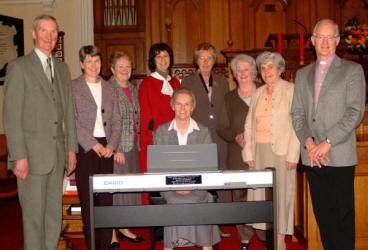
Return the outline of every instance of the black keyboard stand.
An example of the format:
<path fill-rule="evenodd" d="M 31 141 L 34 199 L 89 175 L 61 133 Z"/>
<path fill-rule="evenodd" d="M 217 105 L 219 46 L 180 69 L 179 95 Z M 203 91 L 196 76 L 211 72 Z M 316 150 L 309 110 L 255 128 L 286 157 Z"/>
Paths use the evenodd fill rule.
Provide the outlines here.
<path fill-rule="evenodd" d="M 257 223 L 265 222 L 269 223 L 273 223 L 273 249 L 277 250 L 277 242 L 276 203 L 276 199 L 269 201 L 255 201 L 222 203 L 181 204 L 144 205 L 142 206 L 95 206 L 93 197 L 97 192 L 93 190 L 93 175 L 90 178 L 90 199 L 91 233 L 92 249 L 95 250 L 95 232 L 94 228 L 120 228 L 143 227 L 186 225 L 202 225 L 211 224 L 215 225 L 228 224 Z M 273 197 L 276 197 L 275 173 L 272 169 L 273 181 Z"/>

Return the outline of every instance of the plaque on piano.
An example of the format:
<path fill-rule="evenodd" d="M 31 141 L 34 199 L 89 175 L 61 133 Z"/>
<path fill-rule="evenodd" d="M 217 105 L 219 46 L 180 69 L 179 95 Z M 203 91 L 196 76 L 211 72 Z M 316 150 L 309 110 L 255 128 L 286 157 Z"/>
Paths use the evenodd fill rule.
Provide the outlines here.
<path fill-rule="evenodd" d="M 179 175 L 175 176 L 174 175 L 170 176 L 166 176 L 166 185 L 177 185 L 194 184 L 202 184 L 202 176 L 200 175 Z"/>

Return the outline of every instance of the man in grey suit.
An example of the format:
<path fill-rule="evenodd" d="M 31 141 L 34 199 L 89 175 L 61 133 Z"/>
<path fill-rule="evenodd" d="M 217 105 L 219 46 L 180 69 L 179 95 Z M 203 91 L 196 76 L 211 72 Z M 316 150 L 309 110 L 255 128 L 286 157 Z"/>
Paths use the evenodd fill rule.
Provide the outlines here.
<path fill-rule="evenodd" d="M 3 119 L 8 149 L 8 168 L 12 170 L 17 178 L 19 198 L 22 210 L 24 237 L 24 250 L 56 250 L 61 230 L 62 212 L 62 185 L 64 170 L 68 163 L 67 169 L 69 174 L 75 169 L 77 148 L 76 131 L 72 98 L 70 74 L 67 65 L 52 57 L 51 52 L 56 43 L 58 35 L 58 27 L 54 17 L 47 15 L 41 15 L 34 19 L 32 35 L 35 43 L 35 49 L 29 54 L 10 62 L 8 66 L 4 88 L 5 97 L 4 102 L 4 115 Z"/>
<path fill-rule="evenodd" d="M 311 39 L 317 53 L 317 61 L 297 71 L 291 114 L 293 119 L 293 126 L 301 144 L 301 154 L 302 162 L 305 167 L 309 183 L 314 212 L 318 224 L 323 245 L 325 250 L 353 250 L 355 246 L 355 220 L 354 197 L 354 170 L 357 162 L 356 138 L 355 129 L 363 118 L 365 107 L 365 82 L 363 70 L 360 64 L 342 59 L 335 54 L 336 48 L 340 40 L 338 25 L 331 20 L 325 19 L 318 22 L 315 27 Z"/>

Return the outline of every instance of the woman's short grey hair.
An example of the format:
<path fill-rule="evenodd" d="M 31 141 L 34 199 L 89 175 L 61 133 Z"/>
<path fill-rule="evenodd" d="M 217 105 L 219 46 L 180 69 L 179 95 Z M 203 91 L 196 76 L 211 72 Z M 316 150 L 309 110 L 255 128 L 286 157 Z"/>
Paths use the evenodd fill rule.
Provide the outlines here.
<path fill-rule="evenodd" d="M 257 66 L 259 72 L 261 72 L 261 65 L 266 63 L 268 59 L 271 59 L 272 61 L 281 72 L 284 72 L 285 70 L 285 61 L 283 57 L 277 52 L 275 52 L 265 51 L 256 58 L 256 62 Z"/>
<path fill-rule="evenodd" d="M 187 88 L 180 88 L 176 90 L 173 93 L 172 98 L 171 96 L 170 103 L 171 107 L 174 107 L 175 101 L 178 95 L 182 94 L 186 94 L 190 96 L 192 101 L 193 109 L 196 107 L 196 99 L 194 94 L 193 91 Z"/>
<path fill-rule="evenodd" d="M 249 65 L 251 69 L 253 76 L 253 81 L 256 79 L 258 71 L 257 73 L 257 71 L 256 64 L 254 58 L 245 54 L 238 54 L 238 55 L 234 57 L 231 61 L 231 67 L 233 74 L 234 77 L 236 77 L 237 71 L 237 66 L 238 62 L 247 62 Z"/>
<path fill-rule="evenodd" d="M 217 58 L 216 50 L 214 46 L 209 43 L 206 42 L 204 43 L 199 44 L 195 51 L 194 57 L 194 61 L 196 65 L 197 64 L 199 56 L 200 51 L 204 50 L 206 51 L 210 51 L 212 55 L 214 63 L 216 62 Z"/>
<path fill-rule="evenodd" d="M 88 54 L 91 57 L 98 56 L 102 61 L 102 55 L 98 48 L 96 46 L 92 45 L 85 45 L 87 46 L 82 46 L 79 51 L 79 61 L 83 63 Z"/>
<path fill-rule="evenodd" d="M 123 58 L 130 62 L 131 65 L 132 63 L 132 62 L 128 54 L 123 51 L 117 50 L 119 51 L 115 51 L 110 57 L 110 66 L 114 68 L 116 63 L 119 59 Z"/>
<path fill-rule="evenodd" d="M 329 19 L 323 19 L 319 21 L 318 21 L 315 26 L 313 30 L 313 36 L 317 36 L 317 31 L 320 25 L 325 24 L 331 24 L 335 26 L 335 38 L 340 37 L 339 29 L 338 24 L 336 24 L 333 20 Z"/>

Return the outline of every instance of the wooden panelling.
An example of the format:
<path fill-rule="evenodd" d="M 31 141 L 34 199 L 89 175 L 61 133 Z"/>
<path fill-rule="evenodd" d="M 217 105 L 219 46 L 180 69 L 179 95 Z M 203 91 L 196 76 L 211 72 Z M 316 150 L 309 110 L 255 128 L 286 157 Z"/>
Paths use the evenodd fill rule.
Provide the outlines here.
<path fill-rule="evenodd" d="M 146 5 L 146 1 L 141 0 L 134 1 L 136 8 L 137 21 L 136 25 L 104 25 L 104 1 L 94 1 L 94 14 L 95 24 L 94 28 L 95 32 L 95 45 L 101 50 L 102 56 L 102 75 L 107 79 L 111 74 L 109 64 L 109 58 L 112 53 L 117 50 L 125 51 L 132 58 L 133 66 L 133 74 L 142 74 L 146 72 L 146 59 L 147 57 L 145 53 L 146 47 L 146 36 L 145 32 L 146 28 L 146 18 L 145 13 Z"/>
<path fill-rule="evenodd" d="M 201 32 L 200 12 L 199 5 L 194 3 L 196 1 L 180 1 L 175 5 L 171 7 L 174 9 L 171 9 L 172 15 L 171 17 L 168 16 L 167 20 L 171 20 L 170 35 L 170 39 L 172 42 L 172 48 L 174 52 L 175 63 L 188 63 L 193 56 L 195 49 L 196 44 L 198 44 L 203 40 Z M 187 20 L 184 23 L 183 20 Z"/>
<path fill-rule="evenodd" d="M 255 36 L 255 44 L 256 48 L 261 48 L 265 47 L 264 44 L 268 37 L 269 33 L 286 33 L 286 12 L 283 8 L 279 1 L 273 0 L 264 1 L 254 9 L 255 13 L 254 20 L 255 25 L 256 23 Z"/>
<path fill-rule="evenodd" d="M 136 41 L 135 49 L 141 51 L 142 56 L 134 54 L 136 69 L 135 74 L 148 74 L 147 60 L 149 49 L 153 43 L 166 42 L 172 47 L 174 54 L 174 63 L 181 64 L 193 63 L 194 50 L 200 42 L 209 42 L 215 46 L 218 51 L 218 64 L 227 62 L 219 51 L 229 47 L 228 40 L 232 40 L 232 49 L 246 51 L 265 48 L 264 43 L 270 33 L 296 34 L 305 31 L 304 26 L 310 34 L 316 22 L 323 18 L 330 18 L 338 22 L 341 31 L 347 20 L 355 16 L 362 22 L 368 23 L 368 6 L 365 0 L 306 0 L 302 1 L 294 0 L 168 0 L 137 0 L 137 10 L 139 21 L 137 27 L 129 28 L 103 27 L 103 14 L 95 9 L 95 36 L 96 45 L 103 47 L 103 53 L 111 52 L 116 43 L 126 44 Z M 95 8 L 99 8 L 103 8 L 103 1 L 95 0 Z M 110 40 L 115 40 L 114 46 L 109 48 Z M 107 62 L 104 55 L 104 68 L 107 68 Z M 110 38 L 106 33 L 116 35 Z M 308 41 L 306 47 L 311 46 Z M 294 19 L 302 24 L 297 24 Z M 104 69 L 104 74 L 109 73 Z"/>
<path fill-rule="evenodd" d="M 230 12 L 228 9 L 228 13 L 230 13 L 231 30 L 231 38 L 233 43 L 233 47 L 238 48 L 242 48 L 246 46 L 246 44 L 249 44 L 249 24 L 248 26 L 249 21 L 248 20 L 249 16 L 248 11 L 249 11 L 248 4 L 247 5 L 244 1 L 238 0 L 234 0 L 236 1 L 230 1 Z M 227 39 L 230 39 L 230 37 L 227 37 Z M 229 2 L 226 3 L 229 5 Z"/>
<path fill-rule="evenodd" d="M 178 0 L 174 0 L 170 1 L 166 1 L 165 15 L 159 19 L 162 23 L 159 25 L 165 28 L 165 32 L 161 32 L 168 35 L 167 36 L 166 42 L 173 48 L 175 60 L 175 63 L 189 63 L 193 62 L 193 56 L 195 49 L 199 43 L 207 41 L 212 43 L 217 48 L 222 48 L 226 46 L 228 38 L 228 22 L 227 1 L 206 1 L 192 0 L 188 1 Z M 218 62 L 224 62 L 224 58 L 218 53 L 219 58 Z M 156 19 L 153 15 L 151 19 Z"/>
<path fill-rule="evenodd" d="M 117 40 L 107 41 L 105 45 L 106 46 L 106 50 L 107 60 L 109 60 L 110 56 L 117 50 L 121 50 L 127 53 L 130 57 L 132 61 L 133 67 L 133 72 L 143 72 L 145 69 L 143 64 L 137 62 L 141 62 L 144 61 L 144 39 L 140 39 L 136 38 L 138 39 L 126 39 L 122 42 L 123 41 Z"/>
<path fill-rule="evenodd" d="M 83 229 L 83 224 L 81 215 L 71 215 L 69 211 L 70 207 L 74 205 L 80 205 L 80 203 L 78 195 L 74 196 L 64 195 L 63 198 L 62 219 L 62 231 L 61 235 L 66 237 L 69 238 L 84 238 Z"/>
<path fill-rule="evenodd" d="M 101 50 L 102 56 L 102 74 L 105 78 L 110 76 L 111 74 L 110 70 L 109 59 L 112 53 L 117 50 L 121 50 L 127 53 L 131 57 L 133 65 L 133 74 L 141 74 L 147 71 L 145 65 L 148 63 L 142 63 L 147 60 L 144 53 L 145 49 L 145 40 L 139 34 L 133 35 L 126 32 L 125 36 L 121 36 L 116 34 L 95 35 L 95 45 Z"/>
<path fill-rule="evenodd" d="M 342 2 L 339 7 L 344 9 L 341 13 L 341 23 L 344 24 L 351 18 L 355 16 L 360 21 L 364 23 L 368 23 L 367 3 L 366 1 L 358 0 L 349 0 L 345 1 L 340 1 Z"/>

